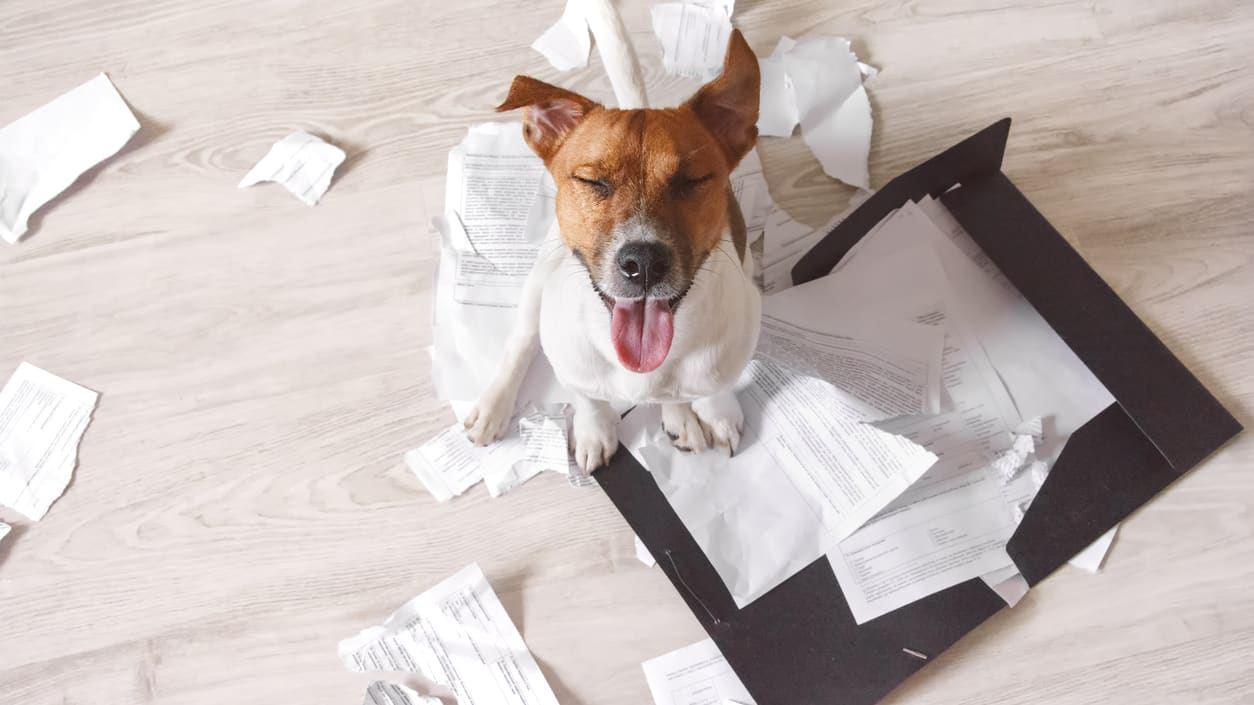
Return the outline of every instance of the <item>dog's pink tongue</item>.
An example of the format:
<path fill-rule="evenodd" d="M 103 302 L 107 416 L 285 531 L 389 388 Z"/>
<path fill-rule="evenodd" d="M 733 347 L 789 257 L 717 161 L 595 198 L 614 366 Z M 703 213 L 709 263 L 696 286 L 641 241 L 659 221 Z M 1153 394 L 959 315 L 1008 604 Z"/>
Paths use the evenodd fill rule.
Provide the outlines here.
<path fill-rule="evenodd" d="M 611 330 L 614 346 L 622 365 L 633 372 L 646 373 L 657 369 L 665 360 L 672 342 L 673 330 L 673 316 L 668 301 L 660 299 L 616 299 L 612 315 Z"/>

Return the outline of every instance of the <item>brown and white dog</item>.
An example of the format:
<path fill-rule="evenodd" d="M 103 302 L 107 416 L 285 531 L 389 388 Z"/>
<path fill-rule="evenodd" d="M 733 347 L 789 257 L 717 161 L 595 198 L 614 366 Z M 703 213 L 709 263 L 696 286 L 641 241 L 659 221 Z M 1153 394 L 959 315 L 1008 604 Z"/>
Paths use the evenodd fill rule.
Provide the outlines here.
<path fill-rule="evenodd" d="M 722 73 L 679 107 L 664 109 L 608 109 L 576 93 L 523 76 L 516 77 L 499 111 L 523 109 L 525 139 L 554 177 L 560 244 L 545 247 L 524 288 L 517 325 L 508 343 L 501 369 L 464 421 L 471 441 L 486 445 L 501 436 L 512 417 L 520 383 L 540 344 L 560 383 L 575 396 L 572 441 L 576 463 L 587 472 L 606 464 L 617 448 L 617 416 L 609 401 L 662 404 L 663 425 L 678 447 L 697 450 L 712 446 L 735 451 L 744 421 L 733 387 L 752 356 L 758 337 L 761 300 L 753 281 L 744 223 L 729 184 L 729 174 L 756 142 L 760 85 L 759 62 L 738 30 L 731 35 Z"/>

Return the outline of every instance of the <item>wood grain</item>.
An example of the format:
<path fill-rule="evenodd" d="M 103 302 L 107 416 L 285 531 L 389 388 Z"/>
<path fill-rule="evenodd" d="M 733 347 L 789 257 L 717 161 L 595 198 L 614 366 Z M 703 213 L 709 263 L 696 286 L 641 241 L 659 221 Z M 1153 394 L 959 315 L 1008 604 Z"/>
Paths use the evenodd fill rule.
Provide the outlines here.
<path fill-rule="evenodd" d="M 103 394 L 73 485 L 38 525 L 1 510 L 18 528 L 0 547 L 0 702 L 24 705 L 154 703 L 188 705 L 360 702 L 367 678 L 343 670 L 334 644 L 473 559 L 481 562 L 565 705 L 636 705 L 649 700 L 638 663 L 703 636 L 661 574 L 634 561 L 630 531 L 603 496 L 544 477 L 495 502 L 480 488 L 448 505 L 436 505 L 400 464 L 401 455 L 451 419 L 432 393 L 425 350 L 435 257 L 427 222 L 441 202 L 446 155 L 471 123 L 488 119 L 514 73 L 529 73 L 607 99 L 611 94 L 599 68 L 560 76 L 527 46 L 560 12 L 561 2 L 390 0 L 332 3 L 285 0 L 7 0 L 0 9 L 0 125 L 106 70 L 145 125 L 133 144 L 39 214 L 28 240 L 0 250 L 0 375 L 28 360 Z M 852 37 L 861 56 L 884 70 L 871 89 L 877 118 L 871 169 L 876 185 L 998 117 L 1016 118 L 1005 170 L 1177 354 L 1247 424 L 1254 394 L 1254 4 L 1240 0 L 740 0 L 736 21 L 757 51 L 768 53 L 780 36 L 818 32 Z M 1254 695 L 1254 596 L 1253 441 L 1247 437 L 1228 447 L 1129 521 L 1098 578 L 1063 570 L 889 698 L 895 704 L 1249 703 Z M 343 145 L 350 157 L 321 205 L 308 209 L 275 185 L 237 191 L 234 185 L 272 141 L 300 127 Z M 818 224 L 843 208 L 851 193 L 829 180 L 796 138 L 763 140 L 763 160 L 775 198 L 806 221 Z M 680 100 L 696 84 L 664 75 L 644 1 L 622 3 L 656 102 Z"/>

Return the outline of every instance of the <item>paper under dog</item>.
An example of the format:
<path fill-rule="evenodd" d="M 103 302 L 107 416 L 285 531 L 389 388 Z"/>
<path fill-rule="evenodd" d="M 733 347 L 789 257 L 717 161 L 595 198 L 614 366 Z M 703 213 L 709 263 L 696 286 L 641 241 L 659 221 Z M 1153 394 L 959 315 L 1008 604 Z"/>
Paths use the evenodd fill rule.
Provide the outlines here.
<path fill-rule="evenodd" d="M 732 33 L 722 74 L 677 109 L 608 109 L 578 94 L 523 76 L 516 77 L 500 110 L 524 109 L 524 138 L 545 163 L 557 185 L 558 238 L 546 243 L 524 287 L 517 320 L 500 369 L 465 422 L 470 440 L 486 445 L 501 436 L 512 418 L 519 386 L 540 344 L 561 384 L 574 395 L 573 447 L 577 464 L 586 471 L 605 465 L 617 448 L 617 416 L 609 400 L 661 404 L 663 425 L 678 446 L 698 451 L 711 445 L 735 451 L 744 419 L 732 389 L 753 354 L 758 336 L 761 300 L 754 283 L 741 212 L 730 189 L 729 174 L 756 142 L 760 84 L 758 61 L 739 32 Z"/>

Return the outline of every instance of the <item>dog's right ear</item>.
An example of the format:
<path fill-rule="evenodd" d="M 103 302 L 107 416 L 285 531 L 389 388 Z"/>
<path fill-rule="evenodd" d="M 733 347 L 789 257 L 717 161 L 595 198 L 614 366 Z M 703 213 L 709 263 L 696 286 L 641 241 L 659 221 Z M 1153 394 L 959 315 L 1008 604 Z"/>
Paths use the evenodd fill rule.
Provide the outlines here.
<path fill-rule="evenodd" d="M 542 160 L 547 164 L 570 133 L 587 114 L 601 107 L 595 102 L 578 94 L 526 76 L 515 76 L 505 101 L 495 109 L 499 112 L 524 108 L 523 132 L 525 140 Z"/>

